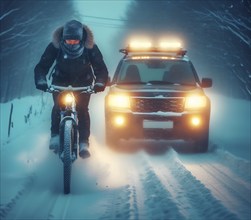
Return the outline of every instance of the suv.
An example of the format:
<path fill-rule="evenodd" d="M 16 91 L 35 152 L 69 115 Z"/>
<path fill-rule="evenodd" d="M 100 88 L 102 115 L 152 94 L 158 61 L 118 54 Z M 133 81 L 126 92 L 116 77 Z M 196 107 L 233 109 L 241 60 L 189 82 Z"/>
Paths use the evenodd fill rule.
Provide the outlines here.
<path fill-rule="evenodd" d="M 105 100 L 105 116 L 106 138 L 107 144 L 114 147 L 119 146 L 119 139 L 126 139 L 134 138 L 145 139 L 160 139 L 173 140 L 178 139 L 189 140 L 193 140 L 196 152 L 206 152 L 208 149 L 210 110 L 210 100 L 204 93 L 203 88 L 207 88 L 212 86 L 212 80 L 208 78 L 204 78 L 200 81 L 195 69 L 192 63 L 186 55 L 186 51 L 179 46 L 172 46 L 152 47 L 150 45 L 144 46 L 141 41 L 141 46 L 129 46 L 119 51 L 125 54 L 119 63 L 113 78 L 109 84 L 110 88 Z"/>

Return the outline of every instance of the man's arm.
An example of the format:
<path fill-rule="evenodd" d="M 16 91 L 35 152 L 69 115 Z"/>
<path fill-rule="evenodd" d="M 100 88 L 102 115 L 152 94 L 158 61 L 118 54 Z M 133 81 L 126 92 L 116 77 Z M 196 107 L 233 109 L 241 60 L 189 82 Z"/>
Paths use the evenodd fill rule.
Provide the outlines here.
<path fill-rule="evenodd" d="M 93 49 L 91 49 L 88 51 L 93 70 L 94 70 L 94 74 L 96 77 L 95 84 L 99 83 L 99 85 L 103 84 L 104 86 L 103 90 L 104 90 L 108 79 L 108 71 L 105 63 L 104 62 L 103 57 L 97 45 L 94 45 Z"/>
<path fill-rule="evenodd" d="M 49 70 L 53 64 L 56 58 L 58 53 L 58 49 L 54 47 L 52 43 L 50 43 L 45 50 L 39 62 L 36 66 L 34 70 L 34 76 L 35 82 L 37 89 L 39 86 L 39 82 L 46 82 L 46 75 L 48 74 Z"/>

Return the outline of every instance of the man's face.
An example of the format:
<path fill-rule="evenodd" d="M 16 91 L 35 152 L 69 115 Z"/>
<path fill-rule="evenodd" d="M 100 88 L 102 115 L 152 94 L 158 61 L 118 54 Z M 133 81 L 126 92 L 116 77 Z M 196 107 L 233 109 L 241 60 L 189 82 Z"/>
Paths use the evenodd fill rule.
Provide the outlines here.
<path fill-rule="evenodd" d="M 80 43 L 80 40 L 71 39 L 67 39 L 66 41 L 65 39 L 65 43 L 71 45 L 76 45 Z"/>

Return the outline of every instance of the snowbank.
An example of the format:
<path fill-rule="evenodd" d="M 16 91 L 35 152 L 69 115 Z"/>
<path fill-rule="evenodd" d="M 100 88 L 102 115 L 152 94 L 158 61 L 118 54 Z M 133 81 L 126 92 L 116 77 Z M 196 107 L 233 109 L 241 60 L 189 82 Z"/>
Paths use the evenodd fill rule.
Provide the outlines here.
<path fill-rule="evenodd" d="M 24 133 L 25 130 L 30 129 L 34 126 L 38 126 L 40 122 L 46 120 L 50 120 L 50 113 L 52 106 L 52 102 L 51 95 L 46 93 L 42 93 L 42 95 L 33 97 L 27 97 L 19 99 L 15 99 L 10 102 L 6 103 L 0 103 L 1 125 L 0 129 L 1 131 L 0 137 L 1 141 L 1 148 L 8 142 L 12 139 Z M 11 107 L 13 104 L 13 111 L 11 115 Z M 10 133 L 9 130 L 9 123 L 10 125 Z M 12 116 L 10 120 L 10 115 Z"/>

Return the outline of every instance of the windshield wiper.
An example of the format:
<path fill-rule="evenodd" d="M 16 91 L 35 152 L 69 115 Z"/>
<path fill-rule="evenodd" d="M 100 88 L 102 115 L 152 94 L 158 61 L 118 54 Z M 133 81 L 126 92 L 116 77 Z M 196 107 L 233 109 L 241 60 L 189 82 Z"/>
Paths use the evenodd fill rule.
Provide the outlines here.
<path fill-rule="evenodd" d="M 179 85 L 184 86 L 195 86 L 195 84 L 189 83 L 178 83 Z"/>
<path fill-rule="evenodd" d="M 117 82 L 118 85 L 131 85 L 136 84 L 134 85 L 141 84 L 147 84 L 145 82 L 137 81 L 130 82 L 126 82 L 120 81 L 122 82 Z"/>
<path fill-rule="evenodd" d="M 147 84 L 151 84 L 164 85 L 179 85 L 190 86 L 194 86 L 194 84 L 185 83 L 177 82 L 163 81 L 158 80 L 154 80 L 152 81 L 148 81 Z"/>
<path fill-rule="evenodd" d="M 159 85 L 157 84 L 163 85 L 167 85 L 178 84 L 176 83 L 175 83 L 167 81 L 155 80 L 151 80 L 153 81 L 148 81 L 147 84 L 155 84 Z"/>
<path fill-rule="evenodd" d="M 146 84 L 151 85 L 179 85 L 184 86 L 182 85 L 187 86 L 194 86 L 194 84 L 184 83 L 175 82 L 165 81 L 157 80 L 153 80 L 151 81 L 146 82 L 138 81 L 134 81 L 130 82 L 122 81 L 116 83 L 119 85 L 148 85 Z"/>

